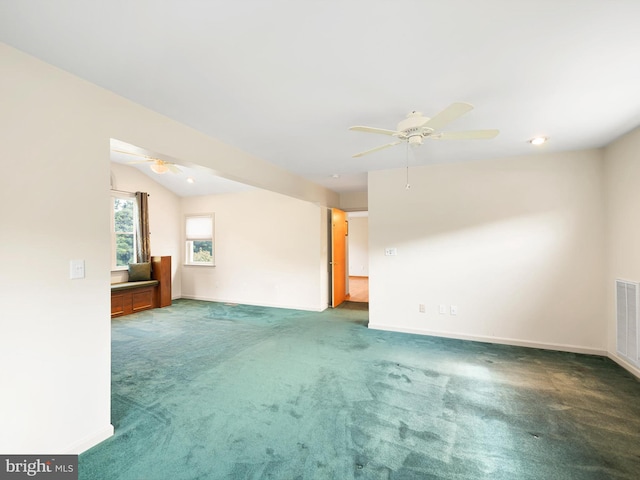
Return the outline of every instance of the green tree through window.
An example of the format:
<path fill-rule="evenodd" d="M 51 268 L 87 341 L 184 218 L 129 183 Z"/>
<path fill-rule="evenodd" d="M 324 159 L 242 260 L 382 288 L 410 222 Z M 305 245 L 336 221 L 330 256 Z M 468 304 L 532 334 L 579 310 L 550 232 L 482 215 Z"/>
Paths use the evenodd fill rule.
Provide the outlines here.
<path fill-rule="evenodd" d="M 114 197 L 113 199 L 115 244 L 115 253 L 116 267 L 125 266 L 135 261 L 134 247 L 135 243 L 134 210 L 134 200 L 130 199 Z"/>
<path fill-rule="evenodd" d="M 213 257 L 212 253 L 213 251 L 213 241 L 193 241 L 193 262 L 203 262 L 212 263 Z"/>

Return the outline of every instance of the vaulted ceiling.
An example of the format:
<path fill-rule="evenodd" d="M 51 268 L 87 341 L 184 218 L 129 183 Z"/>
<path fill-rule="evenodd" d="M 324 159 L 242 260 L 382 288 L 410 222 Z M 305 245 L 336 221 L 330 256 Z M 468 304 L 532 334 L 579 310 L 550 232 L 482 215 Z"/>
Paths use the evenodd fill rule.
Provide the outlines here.
<path fill-rule="evenodd" d="M 303 0 L 171 1 L 1 0 L 0 5 L 0 40 L 145 106 L 336 191 L 366 190 L 367 170 L 403 167 L 408 158 L 403 144 L 354 159 L 351 155 L 389 142 L 389 137 L 347 130 L 354 124 L 392 129 L 415 109 L 430 117 L 455 101 L 470 102 L 476 108 L 448 125 L 443 130 L 500 129 L 500 135 L 492 140 L 429 140 L 408 154 L 411 166 L 528 154 L 537 151 L 527 140 L 540 134 L 550 138 L 541 151 L 561 151 L 601 147 L 640 124 L 640 2 L 636 0 L 394 0 Z"/>

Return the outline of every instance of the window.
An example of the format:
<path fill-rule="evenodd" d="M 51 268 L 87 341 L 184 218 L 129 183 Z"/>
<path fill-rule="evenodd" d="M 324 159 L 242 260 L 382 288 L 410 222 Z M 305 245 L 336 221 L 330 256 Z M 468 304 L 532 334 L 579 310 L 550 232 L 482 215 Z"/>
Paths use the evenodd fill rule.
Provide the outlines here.
<path fill-rule="evenodd" d="M 214 214 L 207 214 L 205 215 L 188 215 L 185 219 L 185 235 L 186 241 L 185 254 L 185 265 L 193 265 L 214 266 Z"/>
<path fill-rule="evenodd" d="M 119 270 L 126 269 L 129 263 L 136 263 L 135 214 L 136 202 L 134 197 L 112 193 L 111 206 L 111 228 L 112 260 L 112 270 Z"/>

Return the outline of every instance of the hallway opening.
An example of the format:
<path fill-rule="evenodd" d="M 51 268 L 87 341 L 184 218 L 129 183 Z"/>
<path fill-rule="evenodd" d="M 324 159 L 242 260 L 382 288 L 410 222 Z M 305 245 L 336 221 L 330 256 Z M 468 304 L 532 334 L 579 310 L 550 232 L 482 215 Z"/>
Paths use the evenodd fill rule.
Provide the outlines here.
<path fill-rule="evenodd" d="M 348 259 L 347 263 L 348 269 L 348 300 L 352 302 L 358 302 L 369 303 L 369 275 L 368 266 L 369 262 L 368 247 L 368 211 L 359 211 L 357 212 L 348 212 L 348 246 L 347 251 Z"/>

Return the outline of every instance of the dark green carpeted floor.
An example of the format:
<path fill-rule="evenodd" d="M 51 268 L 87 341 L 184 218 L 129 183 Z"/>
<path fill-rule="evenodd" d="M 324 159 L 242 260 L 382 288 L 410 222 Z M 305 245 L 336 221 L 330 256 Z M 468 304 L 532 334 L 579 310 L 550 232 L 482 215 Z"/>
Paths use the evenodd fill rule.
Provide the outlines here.
<path fill-rule="evenodd" d="M 506 479 L 598 479 L 640 479 L 640 382 L 606 358 L 367 330 L 367 311 L 354 305 L 318 313 L 180 300 L 172 306 L 113 320 L 113 374 L 112 419 L 117 434 L 80 456 L 80 479 L 192 480 L 199 479 Z"/>

